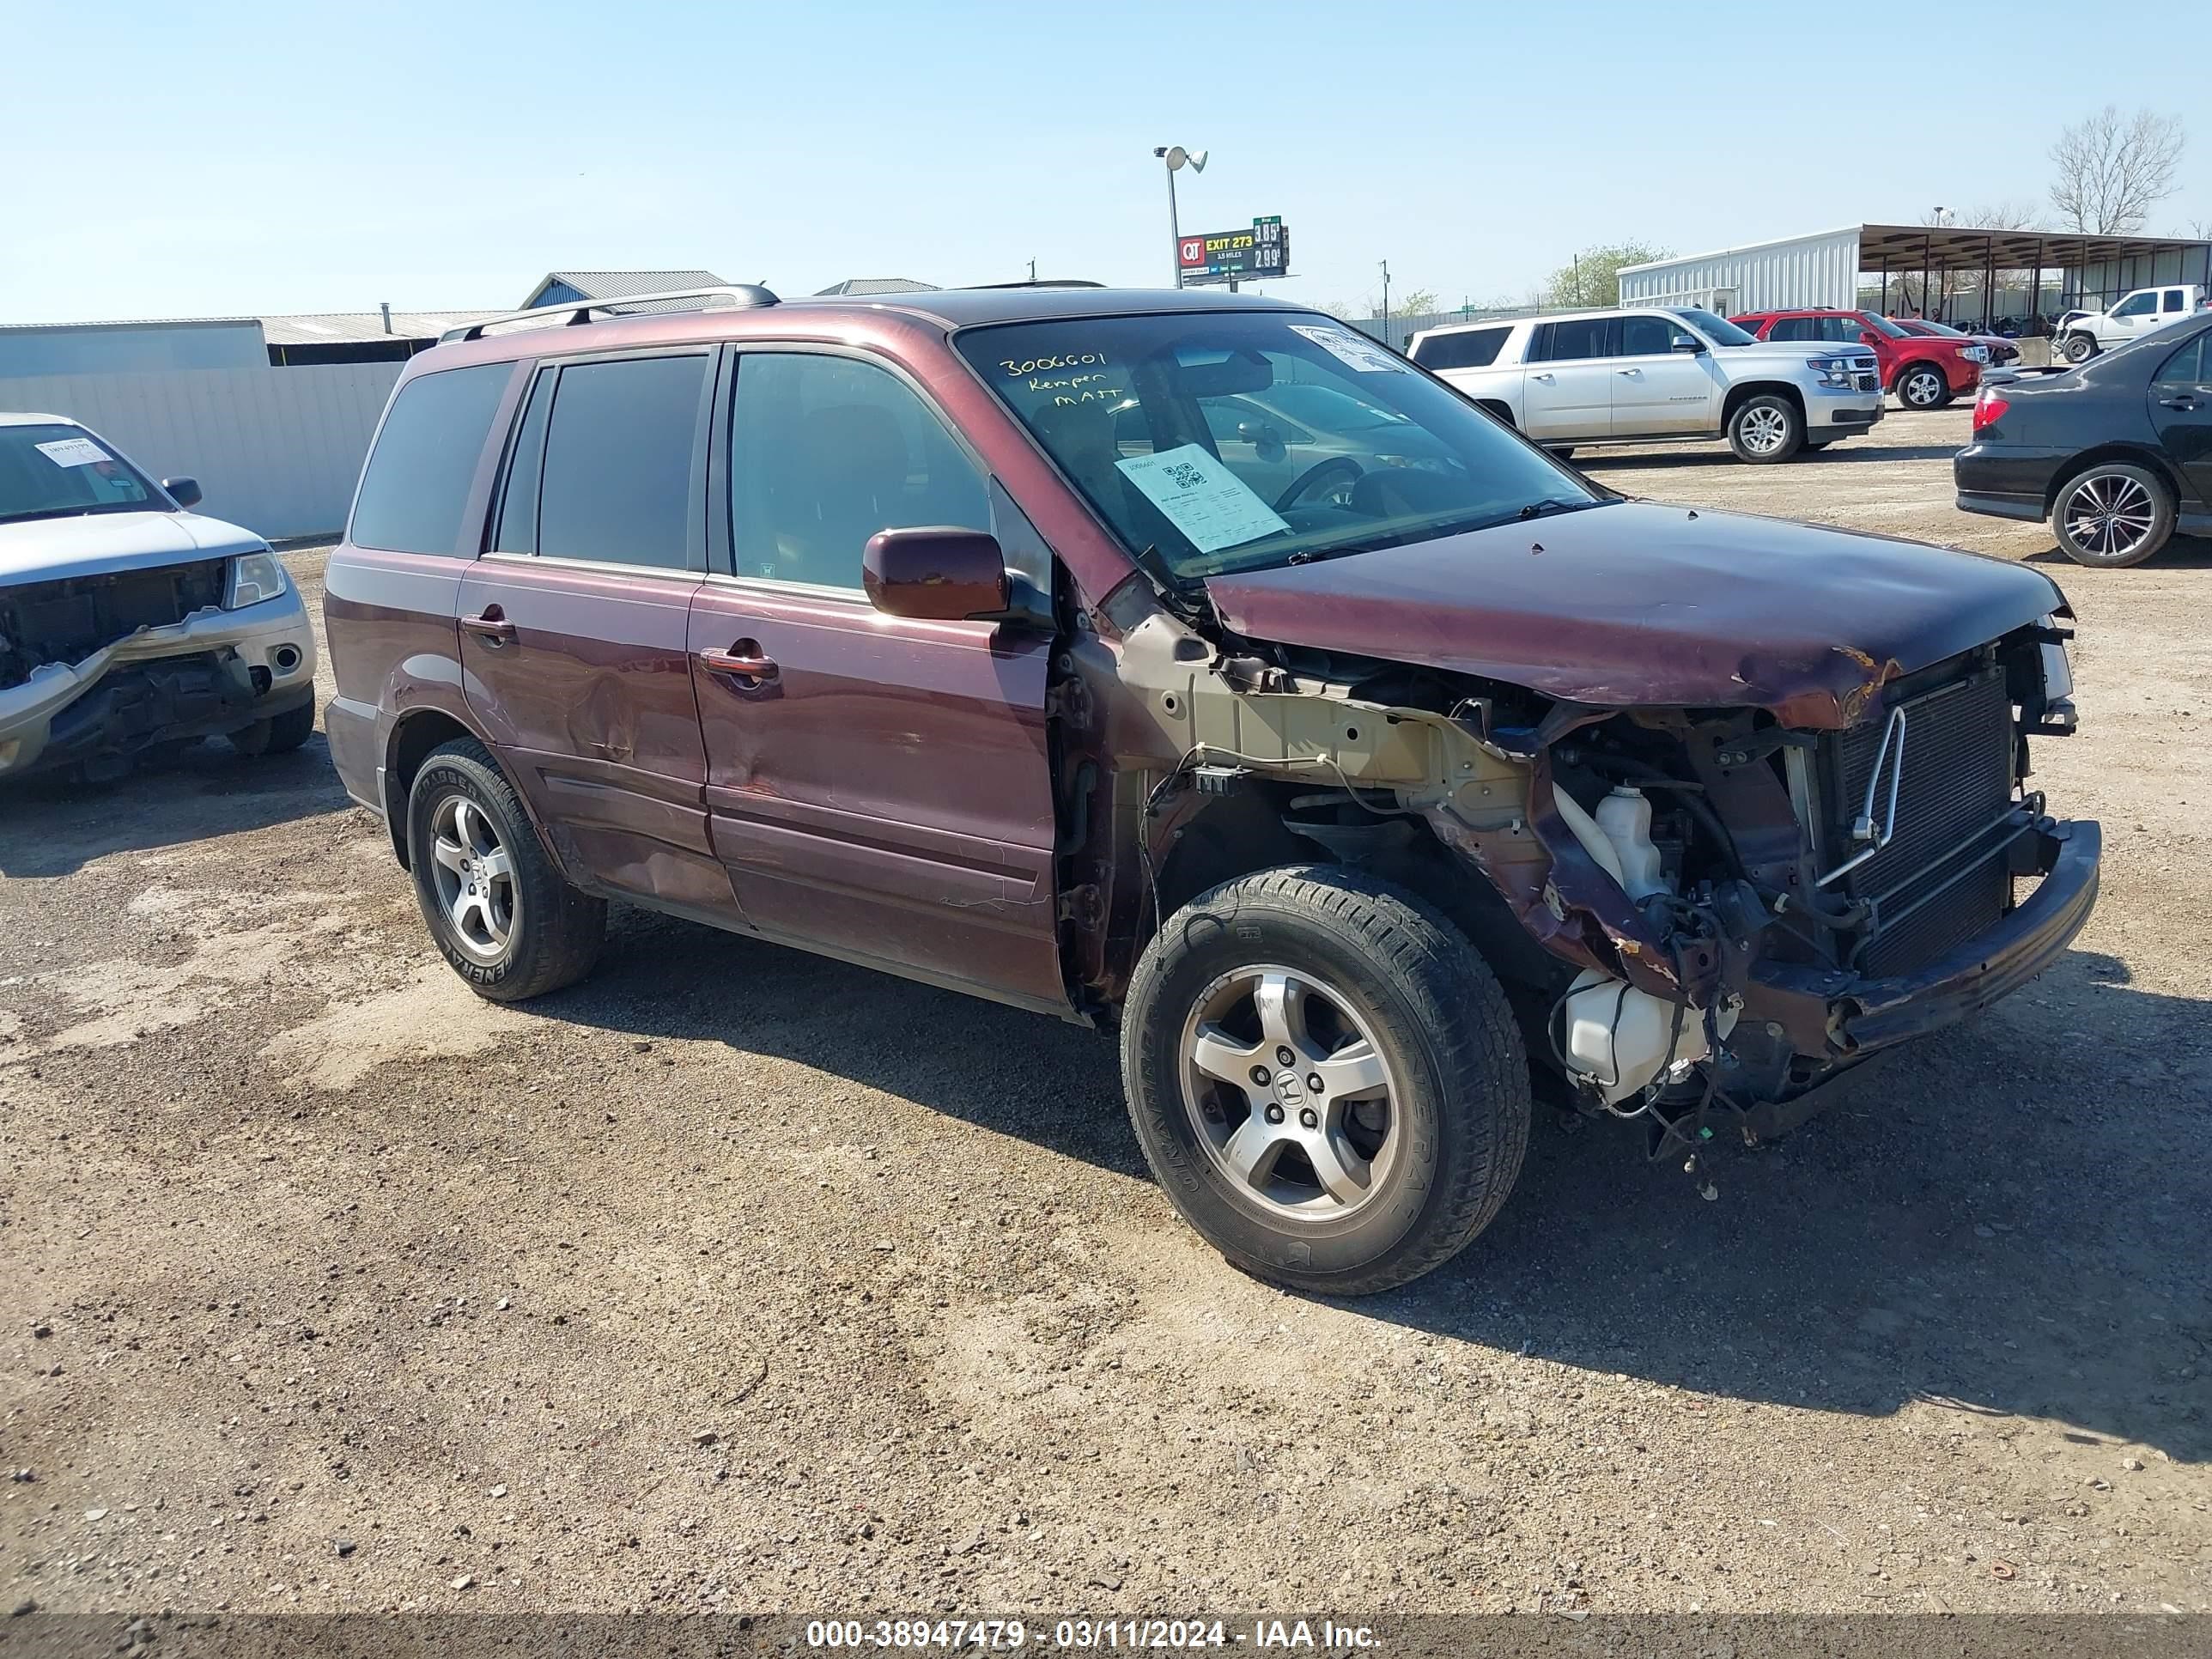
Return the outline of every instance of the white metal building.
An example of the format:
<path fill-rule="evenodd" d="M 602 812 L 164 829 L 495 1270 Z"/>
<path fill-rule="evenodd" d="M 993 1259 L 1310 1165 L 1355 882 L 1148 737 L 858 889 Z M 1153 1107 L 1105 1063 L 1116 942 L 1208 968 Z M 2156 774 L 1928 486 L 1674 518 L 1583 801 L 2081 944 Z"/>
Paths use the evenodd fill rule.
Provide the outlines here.
<path fill-rule="evenodd" d="M 2160 283 L 2197 282 L 2212 287 L 2212 242 L 2178 239 L 2072 234 L 2027 229 L 1866 223 L 1626 267 L 1620 274 L 1621 303 L 1699 305 L 1724 314 L 1771 308 L 1854 308 L 1870 301 L 1886 311 L 1908 306 L 1956 322 L 2005 313 L 2050 314 L 2073 304 L 2100 308 L 2134 289 Z"/>

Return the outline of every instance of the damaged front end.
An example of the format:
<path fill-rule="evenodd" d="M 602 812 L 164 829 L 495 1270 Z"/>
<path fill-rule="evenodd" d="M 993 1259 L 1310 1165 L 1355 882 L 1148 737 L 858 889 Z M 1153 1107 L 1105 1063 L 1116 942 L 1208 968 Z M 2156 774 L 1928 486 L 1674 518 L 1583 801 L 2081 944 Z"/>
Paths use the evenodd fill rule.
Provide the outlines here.
<path fill-rule="evenodd" d="M 1878 1051 L 1971 1015 L 2040 971 L 2080 932 L 2097 895 L 2098 826 L 2057 822 L 2027 784 L 2029 738 L 2074 730 L 2061 628 L 2054 614 L 1909 672 L 1893 659 L 1857 653 L 1854 673 L 1770 707 L 1623 707 L 1550 696 L 1465 673 L 1232 636 L 1214 617 L 1152 611 L 1114 639 L 1085 638 L 1069 653 L 1060 707 L 1090 720 L 1092 752 L 1120 757 L 1070 807 L 1102 837 L 1141 852 L 1144 888 L 1115 887 L 1108 867 L 1070 872 L 1109 928 L 1084 969 L 1095 1000 L 1111 1003 L 1116 967 L 1177 904 L 1258 858 L 1359 865 L 1420 893 L 1467 931 L 1513 996 L 1530 1048 L 1582 1110 L 1646 1121 L 1657 1149 L 1699 1146 L 1723 1126 L 1758 1139 L 1809 1115 L 1844 1075 Z"/>
<path fill-rule="evenodd" d="M 268 598 L 240 585 L 234 556 L 0 586 L 0 781 L 65 768 L 95 779 L 118 775 L 140 753 L 157 746 L 233 732 L 312 702 L 315 653 L 306 611 L 268 553 L 243 556 L 267 568 Z"/>

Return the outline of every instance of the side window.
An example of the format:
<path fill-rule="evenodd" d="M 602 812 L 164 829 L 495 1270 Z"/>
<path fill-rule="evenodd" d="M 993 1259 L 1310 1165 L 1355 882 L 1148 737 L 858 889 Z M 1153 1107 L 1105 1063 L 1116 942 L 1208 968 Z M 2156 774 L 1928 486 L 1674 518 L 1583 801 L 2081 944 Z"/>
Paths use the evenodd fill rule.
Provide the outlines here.
<path fill-rule="evenodd" d="M 1569 361 L 1601 357 L 1609 355 L 1607 343 L 1611 319 L 1601 317 L 1557 322 L 1549 325 L 1549 337 L 1546 361 Z"/>
<path fill-rule="evenodd" d="M 492 550 L 531 554 L 538 552 L 539 489 L 552 392 L 560 371 L 553 367 L 540 370 L 533 385 L 508 463 L 493 542 Z"/>
<path fill-rule="evenodd" d="M 713 358 L 705 353 L 563 365 L 553 390 L 542 468 L 537 550 L 540 555 L 678 569 L 690 564 L 703 427 L 701 416 Z"/>
<path fill-rule="evenodd" d="M 362 477 L 348 537 L 356 545 L 384 550 L 440 555 L 456 553 L 469 492 L 499 403 L 514 373 L 513 364 L 502 362 L 422 374 L 404 385 L 384 421 Z"/>
<path fill-rule="evenodd" d="M 987 481 L 929 406 L 899 378 L 884 368 L 841 356 L 754 351 L 740 358 L 731 435 L 731 527 L 736 574 L 858 591 L 866 540 L 882 529 L 950 525 L 987 531 L 993 526 Z"/>
<path fill-rule="evenodd" d="M 2148 314 L 2153 311 L 2156 301 L 2156 295 L 2148 292 L 2131 296 L 2124 301 L 2113 313 L 2117 317 L 2130 317 Z"/>
<path fill-rule="evenodd" d="M 1494 363 L 1510 329 L 1507 328 L 1488 328 L 1431 335 L 1421 341 L 1413 360 L 1422 366 L 1435 370 L 1488 367 Z"/>
<path fill-rule="evenodd" d="M 1775 322 L 1767 337 L 1776 341 L 1811 341 L 1818 338 L 1818 319 L 1808 318 L 1783 318 Z"/>
<path fill-rule="evenodd" d="M 1829 342 L 1854 344 L 1861 344 L 1861 335 L 1867 331 L 1867 325 L 1856 316 L 1822 319 L 1820 337 Z"/>
<path fill-rule="evenodd" d="M 2204 361 L 2207 336 L 2200 333 L 2196 338 L 2170 356 L 2161 367 L 2157 376 L 2157 384 L 2163 386 L 2196 386 L 2207 384 L 2206 365 Z"/>
<path fill-rule="evenodd" d="M 2160 309 L 2166 313 L 2179 313 L 2185 309 L 2185 291 L 2179 289 L 2169 289 L 2162 292 Z"/>
<path fill-rule="evenodd" d="M 1620 319 L 1621 343 L 1617 355 L 1632 356 L 1671 356 L 1677 340 L 1694 343 L 1693 338 L 1683 326 L 1662 317 L 1648 315 L 1629 315 Z"/>

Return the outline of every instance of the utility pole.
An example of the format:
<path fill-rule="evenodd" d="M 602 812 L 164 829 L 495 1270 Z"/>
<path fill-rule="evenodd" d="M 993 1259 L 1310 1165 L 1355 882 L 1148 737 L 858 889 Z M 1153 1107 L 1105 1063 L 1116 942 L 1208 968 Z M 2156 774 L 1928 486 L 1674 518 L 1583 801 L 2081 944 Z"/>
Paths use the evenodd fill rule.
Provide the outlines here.
<path fill-rule="evenodd" d="M 1029 268 L 1029 279 L 1031 284 L 1035 284 L 1037 279 L 1036 273 L 1036 260 L 1033 255 L 1028 261 Z"/>
<path fill-rule="evenodd" d="M 1390 274 L 1387 259 L 1378 262 L 1382 280 L 1381 321 L 1384 344 L 1389 345 L 1389 296 Z"/>

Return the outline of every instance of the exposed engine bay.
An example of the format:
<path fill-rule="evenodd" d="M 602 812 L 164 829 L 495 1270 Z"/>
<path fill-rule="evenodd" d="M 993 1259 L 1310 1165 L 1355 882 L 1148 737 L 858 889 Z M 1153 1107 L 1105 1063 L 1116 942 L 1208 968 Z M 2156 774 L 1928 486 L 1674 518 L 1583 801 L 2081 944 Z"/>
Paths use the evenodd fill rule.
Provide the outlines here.
<path fill-rule="evenodd" d="M 1142 850 L 1145 891 L 1116 896 L 1115 932 L 1130 939 L 1252 855 L 1358 865 L 1418 891 L 1465 930 L 1512 995 L 1531 1054 L 1581 1112 L 1648 1121 L 1655 1147 L 1697 1146 L 1730 1119 L 1754 1139 L 1810 1114 L 1790 1109 L 1879 1048 L 1966 1015 L 2014 987 L 2077 930 L 2094 898 L 2096 827 L 2058 824 L 2028 787 L 2028 738 L 2074 729 L 2063 628 L 2055 615 L 1913 673 L 1867 659 L 1862 689 L 1837 702 L 1841 726 L 1785 725 L 1765 708 L 1593 707 L 1446 672 L 1257 641 L 1214 642 L 1206 629 L 1155 611 L 1122 637 L 1110 673 L 1143 690 L 1155 732 L 1100 733 L 1122 756 L 1164 738 L 1176 758 L 1146 763 L 1113 791 L 1121 831 Z M 2087 861 L 2086 887 L 2014 948 L 1996 949 L 2025 884 L 2057 869 L 2069 840 Z M 1066 659 L 1077 672 L 1105 643 L 1091 640 Z M 1097 984 L 1110 994 L 1111 958 L 1097 963 Z"/>

